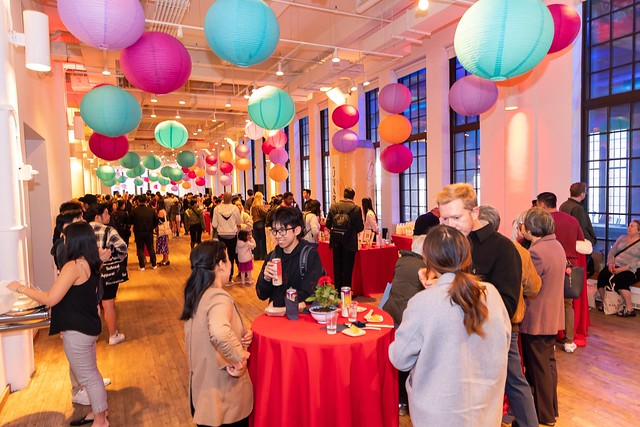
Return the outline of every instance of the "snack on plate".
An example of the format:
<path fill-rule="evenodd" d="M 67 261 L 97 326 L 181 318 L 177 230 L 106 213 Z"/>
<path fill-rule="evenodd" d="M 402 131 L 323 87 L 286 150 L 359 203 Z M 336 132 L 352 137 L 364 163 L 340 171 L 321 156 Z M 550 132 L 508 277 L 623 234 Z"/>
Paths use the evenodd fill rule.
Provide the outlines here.
<path fill-rule="evenodd" d="M 351 332 L 356 334 L 360 333 L 361 329 L 356 326 L 352 324 L 349 328 Z"/>

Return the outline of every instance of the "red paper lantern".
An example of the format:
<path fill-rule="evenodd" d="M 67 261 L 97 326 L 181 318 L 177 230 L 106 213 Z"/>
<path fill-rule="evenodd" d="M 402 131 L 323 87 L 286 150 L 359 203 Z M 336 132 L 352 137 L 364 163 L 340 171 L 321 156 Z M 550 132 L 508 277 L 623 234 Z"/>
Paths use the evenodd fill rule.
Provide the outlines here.
<path fill-rule="evenodd" d="M 94 132 L 89 139 L 89 148 L 94 155 L 104 160 L 111 161 L 118 160 L 125 156 L 129 149 L 129 145 L 127 137 L 123 135 L 115 137 L 111 137 Z"/>
<path fill-rule="evenodd" d="M 215 165 L 217 162 L 217 156 L 214 154 L 210 154 L 205 158 L 205 162 L 209 165 Z"/>
<path fill-rule="evenodd" d="M 478 115 L 487 111 L 494 105 L 498 98 L 498 89 L 496 83 L 486 79 L 473 75 L 469 75 L 464 77 L 456 82 L 451 88 L 449 94 L 449 102 L 452 109 L 458 113 L 463 115 L 470 116 Z"/>
<path fill-rule="evenodd" d="M 411 103 L 412 97 L 411 93 L 408 87 L 399 83 L 392 83 L 383 87 L 378 96 L 380 108 L 387 112 L 394 114 L 400 113 L 407 109 Z"/>
<path fill-rule="evenodd" d="M 356 107 L 351 105 L 346 104 L 339 106 L 333 111 L 332 116 L 332 120 L 335 125 L 339 127 L 344 129 L 349 128 L 354 126 L 358 123 L 359 117 L 359 113 Z"/>
<path fill-rule="evenodd" d="M 220 166 L 219 167 L 220 171 L 224 174 L 230 174 L 233 170 L 233 164 L 232 164 L 229 162 L 222 162 Z"/>
<path fill-rule="evenodd" d="M 181 167 L 182 172 L 186 174 L 188 174 L 190 170 L 188 167 Z"/>
<path fill-rule="evenodd" d="M 190 179 L 195 179 L 197 176 L 196 172 L 192 170 L 191 170 L 189 171 L 188 171 L 187 175 L 189 178 Z"/>
<path fill-rule="evenodd" d="M 359 141 L 358 135 L 353 131 L 349 129 L 342 129 L 334 134 L 332 138 L 332 144 L 337 151 L 344 153 L 348 153 L 354 151 L 358 147 Z"/>
<path fill-rule="evenodd" d="M 204 186 L 206 182 L 205 178 L 201 177 L 199 177 L 195 180 L 195 184 L 198 186 Z"/>
<path fill-rule="evenodd" d="M 579 33 L 581 26 L 581 20 L 577 11 L 572 7 L 562 4 L 552 4 L 547 6 L 552 16 L 554 23 L 554 36 L 550 47 L 548 53 L 553 53 L 562 50 L 571 44 Z"/>
<path fill-rule="evenodd" d="M 380 160 L 383 168 L 390 173 L 401 173 L 408 169 L 412 165 L 413 157 L 411 150 L 405 146 L 399 144 L 397 145 L 392 145 L 384 149 L 380 155 Z"/>
<path fill-rule="evenodd" d="M 263 152 L 265 155 L 269 155 L 271 151 L 275 149 L 276 147 L 273 146 L 267 138 L 262 144 L 261 148 Z"/>

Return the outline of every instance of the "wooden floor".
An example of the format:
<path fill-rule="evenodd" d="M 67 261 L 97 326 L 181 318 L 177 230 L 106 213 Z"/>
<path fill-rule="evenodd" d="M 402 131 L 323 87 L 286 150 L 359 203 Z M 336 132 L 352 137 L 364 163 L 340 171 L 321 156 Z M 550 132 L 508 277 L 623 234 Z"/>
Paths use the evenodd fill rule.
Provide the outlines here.
<path fill-rule="evenodd" d="M 122 344 L 112 347 L 107 345 L 106 326 L 97 347 L 99 369 L 104 376 L 111 378 L 112 384 L 108 387 L 109 419 L 112 426 L 192 426 L 188 404 L 187 371 L 182 322 L 178 320 L 182 304 L 182 286 L 190 271 L 188 259 L 189 245 L 187 236 L 170 240 L 171 266 L 138 272 L 134 248 L 130 260 L 130 281 L 121 286 L 117 297 L 118 325 L 127 338 Z M 592 324 L 588 346 L 571 355 L 558 351 L 560 417 L 556 426 L 602 427 L 607 426 L 640 426 L 640 344 L 638 337 L 640 318 L 619 318 L 592 311 Z M 0 415 L 0 426 L 66 426 L 70 420 L 81 417 L 88 412 L 88 407 L 71 404 L 67 363 L 59 336 L 48 336 L 43 329 L 35 341 L 36 371 L 29 386 L 10 395 Z M 254 288 L 235 285 L 230 290 L 248 323 L 260 315 L 266 304 L 256 299 Z M 401 417 L 400 427 L 412 426 L 409 417 Z M 260 262 L 255 264 L 255 272 L 259 271 Z"/>

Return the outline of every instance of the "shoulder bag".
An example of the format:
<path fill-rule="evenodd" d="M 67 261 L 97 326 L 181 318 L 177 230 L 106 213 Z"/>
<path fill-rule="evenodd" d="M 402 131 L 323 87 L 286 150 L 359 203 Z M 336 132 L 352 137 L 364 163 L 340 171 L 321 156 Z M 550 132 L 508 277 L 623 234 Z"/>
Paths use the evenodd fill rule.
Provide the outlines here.
<path fill-rule="evenodd" d="M 577 267 L 572 265 L 568 260 L 567 262 L 565 273 L 564 286 L 564 297 L 568 299 L 575 299 L 579 298 L 582 292 L 584 283 L 584 267 Z"/>
<path fill-rule="evenodd" d="M 125 260 L 120 261 L 117 256 L 112 255 L 109 260 L 103 263 L 100 270 L 101 281 L 105 286 L 122 283 L 123 282 L 128 281 L 128 274 L 126 266 L 126 262 L 127 258 L 125 256 Z M 102 245 L 102 249 L 107 249 L 107 239 L 111 229 L 108 225 L 105 230 Z"/>

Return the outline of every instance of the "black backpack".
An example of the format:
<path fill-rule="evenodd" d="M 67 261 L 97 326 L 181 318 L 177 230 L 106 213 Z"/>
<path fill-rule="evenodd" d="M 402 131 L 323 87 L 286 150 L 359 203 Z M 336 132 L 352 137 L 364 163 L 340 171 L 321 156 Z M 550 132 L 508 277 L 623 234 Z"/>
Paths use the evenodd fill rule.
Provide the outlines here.
<path fill-rule="evenodd" d="M 333 217 L 331 229 L 331 234 L 330 238 L 332 243 L 341 244 L 348 244 L 353 228 L 351 223 L 350 214 L 357 206 L 346 212 L 338 211 Z"/>

